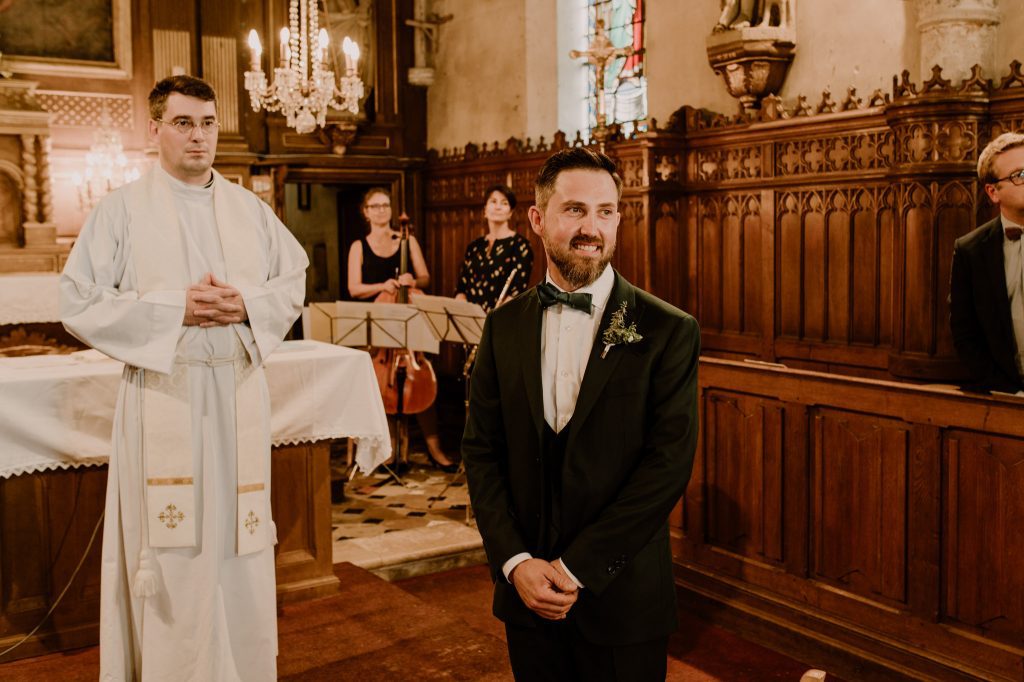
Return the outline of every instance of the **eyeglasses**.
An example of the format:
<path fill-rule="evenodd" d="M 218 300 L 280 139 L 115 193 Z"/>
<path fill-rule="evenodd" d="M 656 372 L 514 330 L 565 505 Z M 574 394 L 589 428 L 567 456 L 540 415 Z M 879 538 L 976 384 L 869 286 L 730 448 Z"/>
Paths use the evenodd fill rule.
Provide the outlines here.
<path fill-rule="evenodd" d="M 365 208 L 372 210 L 380 210 L 387 209 L 391 207 L 391 203 L 377 203 L 373 204 L 367 204 Z"/>
<path fill-rule="evenodd" d="M 188 118 L 179 118 L 172 121 L 167 121 L 160 119 L 153 119 L 157 122 L 171 126 L 179 133 L 183 135 L 191 135 L 193 130 L 198 127 L 205 135 L 210 135 L 216 132 L 219 126 L 219 122 L 213 119 L 206 119 L 198 123 Z"/>
<path fill-rule="evenodd" d="M 1024 169 L 1021 169 L 1003 178 L 997 179 L 988 184 L 996 184 L 1003 181 L 1009 180 L 1013 185 L 1018 186 L 1024 185 Z"/>

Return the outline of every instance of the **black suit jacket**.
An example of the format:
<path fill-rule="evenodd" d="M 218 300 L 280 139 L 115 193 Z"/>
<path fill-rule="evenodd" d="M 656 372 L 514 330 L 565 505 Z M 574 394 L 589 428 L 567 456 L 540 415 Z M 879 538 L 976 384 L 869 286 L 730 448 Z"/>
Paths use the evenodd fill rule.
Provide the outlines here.
<path fill-rule="evenodd" d="M 501 571 L 504 562 L 521 551 L 549 560 L 560 557 L 585 587 L 570 614 L 587 640 L 603 645 L 635 643 L 667 635 L 676 628 L 675 594 L 667 517 L 687 486 L 697 441 L 697 374 L 700 330 L 693 317 L 634 287 L 618 274 L 590 355 L 569 429 L 561 473 L 560 502 L 546 519 L 542 434 L 544 426 L 540 350 L 543 312 L 534 288 L 492 312 L 487 318 L 471 381 L 468 417 L 462 447 L 472 503 L 495 582 L 494 615 L 506 622 L 528 625 L 539 619 L 522 602 Z M 622 301 L 643 339 L 638 343 L 613 347 L 602 360 L 602 333 Z M 548 547 L 543 545 L 554 523 L 558 534 Z"/>
<path fill-rule="evenodd" d="M 978 389 L 1012 392 L 1024 389 L 1015 361 L 1017 351 L 1006 284 L 1003 253 L 1004 236 L 1000 218 L 998 217 L 956 240 L 953 253 L 949 301 L 952 338 L 959 357 L 969 368 Z"/>

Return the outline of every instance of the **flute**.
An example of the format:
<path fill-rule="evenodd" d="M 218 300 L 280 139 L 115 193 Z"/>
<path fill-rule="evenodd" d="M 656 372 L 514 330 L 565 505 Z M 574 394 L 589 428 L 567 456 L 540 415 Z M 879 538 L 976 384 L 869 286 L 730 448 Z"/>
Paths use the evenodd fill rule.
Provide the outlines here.
<path fill-rule="evenodd" d="M 494 306 L 495 309 L 503 303 L 512 282 L 518 270 L 519 266 L 517 264 L 510 273 L 504 285 Z"/>

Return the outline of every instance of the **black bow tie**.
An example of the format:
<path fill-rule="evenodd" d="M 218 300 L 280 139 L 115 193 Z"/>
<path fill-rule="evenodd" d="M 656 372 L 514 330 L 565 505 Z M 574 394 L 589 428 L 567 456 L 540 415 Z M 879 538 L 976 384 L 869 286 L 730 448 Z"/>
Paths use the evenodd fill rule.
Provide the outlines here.
<path fill-rule="evenodd" d="M 1006 226 L 1005 229 L 1005 235 L 1008 240 L 1013 241 L 1018 241 L 1021 237 L 1023 231 L 1021 227 L 1010 226 Z"/>
<path fill-rule="evenodd" d="M 592 295 L 588 293 L 570 293 L 562 291 L 550 283 L 545 282 L 537 285 L 537 291 L 542 307 L 546 309 L 554 304 L 559 303 L 566 305 L 591 315 L 592 309 Z"/>

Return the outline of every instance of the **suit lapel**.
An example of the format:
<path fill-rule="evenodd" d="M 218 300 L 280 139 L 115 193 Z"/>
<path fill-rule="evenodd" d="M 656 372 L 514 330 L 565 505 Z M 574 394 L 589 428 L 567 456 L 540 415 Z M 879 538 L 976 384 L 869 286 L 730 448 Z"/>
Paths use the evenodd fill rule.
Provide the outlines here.
<path fill-rule="evenodd" d="M 1006 277 L 1003 250 L 1003 239 L 1001 219 L 997 218 L 990 226 L 983 241 L 982 256 L 985 265 L 991 279 L 992 291 L 995 295 L 993 302 L 995 311 L 1009 311 L 1009 299 L 1006 284 Z"/>
<path fill-rule="evenodd" d="M 538 434 L 542 433 L 544 422 L 544 409 L 541 370 L 541 324 L 543 312 L 535 288 L 529 291 L 525 298 L 525 303 L 517 324 L 516 343 L 520 346 L 515 351 L 522 360 L 522 369 L 528 404 Z M 532 353 L 525 349 L 533 349 Z"/>
<path fill-rule="evenodd" d="M 602 359 L 601 355 L 605 345 L 601 337 L 604 330 L 608 328 L 612 314 L 618 309 L 622 302 L 626 302 L 627 321 L 639 322 L 642 311 L 637 308 L 634 287 L 615 271 L 615 283 L 603 313 L 599 329 L 590 354 L 572 417 L 568 443 L 570 447 L 582 425 L 586 420 L 598 397 L 623 356 L 623 348 L 614 348 Z"/>

